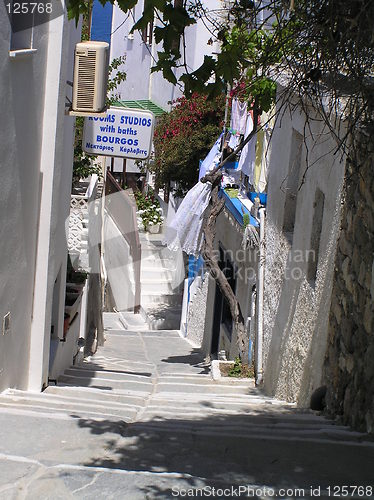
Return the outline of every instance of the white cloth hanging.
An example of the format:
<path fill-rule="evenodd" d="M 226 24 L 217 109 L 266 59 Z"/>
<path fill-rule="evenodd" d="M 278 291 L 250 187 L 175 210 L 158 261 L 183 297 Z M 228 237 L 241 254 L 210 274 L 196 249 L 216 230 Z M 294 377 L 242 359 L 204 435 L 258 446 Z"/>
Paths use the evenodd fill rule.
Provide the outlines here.
<path fill-rule="evenodd" d="M 242 172 L 249 177 L 249 183 L 253 184 L 255 161 L 256 135 L 256 133 L 252 138 L 244 147 L 241 152 L 238 168 L 237 170 Z M 253 121 L 250 113 L 248 116 L 246 129 L 245 132 L 245 139 L 252 132 L 253 128 Z"/>
<path fill-rule="evenodd" d="M 240 185 L 240 181 L 241 173 L 236 170 L 231 169 L 223 172 L 221 183 L 221 187 L 224 188 L 234 185 Z"/>
<path fill-rule="evenodd" d="M 258 192 L 262 193 L 265 191 L 267 184 L 268 172 L 271 150 L 271 140 L 274 126 L 275 122 L 275 114 L 273 108 L 269 113 L 264 113 L 261 117 L 261 122 L 264 123 L 264 132 L 263 149 L 262 166 L 257 188 Z"/>
<path fill-rule="evenodd" d="M 247 102 L 242 103 L 238 99 L 234 98 L 232 100 L 231 118 L 230 121 L 230 127 L 231 131 L 235 134 L 242 135 L 245 133 L 247 120 Z"/>
<path fill-rule="evenodd" d="M 218 164 L 221 158 L 220 148 L 222 136 L 224 134 L 221 134 L 200 166 L 199 175 L 199 181 L 207 173 L 215 168 Z"/>
<path fill-rule="evenodd" d="M 202 229 L 204 213 L 210 201 L 212 186 L 210 182 L 204 183 L 199 181 L 187 194 L 183 200 L 173 220 L 165 229 L 165 236 L 163 242 L 170 249 L 176 251 L 180 248 L 189 255 L 198 257 L 201 252 L 203 243 L 203 233 Z"/>
<path fill-rule="evenodd" d="M 228 145 L 232 150 L 234 150 L 238 147 L 240 140 L 240 135 L 231 135 L 229 140 Z"/>

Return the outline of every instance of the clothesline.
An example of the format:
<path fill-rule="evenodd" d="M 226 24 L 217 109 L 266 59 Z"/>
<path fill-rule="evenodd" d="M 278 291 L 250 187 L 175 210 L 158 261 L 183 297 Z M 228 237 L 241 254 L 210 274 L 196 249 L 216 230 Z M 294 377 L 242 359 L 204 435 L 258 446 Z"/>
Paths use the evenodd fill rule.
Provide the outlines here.
<path fill-rule="evenodd" d="M 256 191 L 263 192 L 266 186 L 268 147 L 264 148 L 264 142 L 271 140 L 262 129 L 258 130 L 258 112 L 254 109 L 253 116 L 247 111 L 247 106 L 233 98 L 233 105 L 230 128 L 244 131 L 239 137 L 244 134 L 244 139 L 236 145 L 233 151 L 225 160 L 221 160 L 221 149 L 222 133 L 213 146 L 201 165 L 199 175 L 199 181 L 187 194 L 170 224 L 166 227 L 164 242 L 171 250 L 181 249 L 190 255 L 197 257 L 201 252 L 204 239 L 203 230 L 204 213 L 210 201 L 212 185 L 208 180 L 227 164 L 229 160 L 233 158 L 240 152 L 239 164 L 237 172 L 242 172 L 249 177 L 249 182 L 253 185 L 257 182 Z M 261 137 L 257 132 L 262 132 Z M 260 145 L 257 145 L 260 137 Z"/>

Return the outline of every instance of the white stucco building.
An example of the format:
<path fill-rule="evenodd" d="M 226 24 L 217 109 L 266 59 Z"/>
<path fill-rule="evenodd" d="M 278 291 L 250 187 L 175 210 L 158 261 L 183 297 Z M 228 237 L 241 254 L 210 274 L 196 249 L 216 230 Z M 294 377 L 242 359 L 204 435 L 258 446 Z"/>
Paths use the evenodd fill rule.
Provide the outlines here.
<path fill-rule="evenodd" d="M 157 45 L 153 36 L 151 23 L 143 33 L 136 31 L 130 35 L 131 28 L 140 17 L 144 8 L 144 0 L 140 0 L 129 14 L 125 14 L 115 3 L 113 8 L 111 50 L 111 60 L 125 54 L 126 59 L 123 69 L 126 73 L 126 80 L 120 84 L 116 92 L 122 100 L 150 100 L 165 110 L 170 110 L 170 102 L 183 95 L 183 86 L 175 86 L 164 79 L 161 72 L 151 73 L 150 69 L 154 66 L 158 50 L 162 50 L 161 45 Z M 203 63 L 204 56 L 218 52 L 218 47 L 216 43 L 208 45 L 211 35 L 202 22 L 198 21 L 197 23 L 187 28 L 185 33 L 186 45 L 186 60 L 189 70 L 194 71 Z M 210 11 L 220 8 L 221 0 L 204 0 L 204 7 Z M 184 72 L 184 67 L 174 73 L 177 78 Z M 153 26 L 160 24 L 156 19 Z"/>
<path fill-rule="evenodd" d="M 266 226 L 266 244 L 264 326 L 265 386 L 267 393 L 308 406 L 311 393 L 321 385 L 323 364 L 326 352 L 328 327 L 335 258 L 340 227 L 341 198 L 344 178 L 345 162 L 340 153 L 335 154 L 337 146 L 330 132 L 321 120 L 310 120 L 306 127 L 306 115 L 297 107 L 292 114 L 286 112 L 275 126 L 272 139 L 272 154 L 270 158 Z"/>
<path fill-rule="evenodd" d="M 0 187 L 0 277 L 0 319 L 3 323 L 3 333 L 0 337 L 0 391 L 12 387 L 39 391 L 47 383 L 51 332 L 62 334 L 64 315 L 65 283 L 67 252 L 65 221 L 69 213 L 72 170 L 74 118 L 65 115 L 66 96 L 71 97 L 71 89 L 66 82 L 72 79 L 74 45 L 81 37 L 73 21 L 68 23 L 66 13 L 13 38 L 4 3 L 0 7 L 0 99 L 3 118 L 0 125 L 0 160 L 2 181 Z"/>

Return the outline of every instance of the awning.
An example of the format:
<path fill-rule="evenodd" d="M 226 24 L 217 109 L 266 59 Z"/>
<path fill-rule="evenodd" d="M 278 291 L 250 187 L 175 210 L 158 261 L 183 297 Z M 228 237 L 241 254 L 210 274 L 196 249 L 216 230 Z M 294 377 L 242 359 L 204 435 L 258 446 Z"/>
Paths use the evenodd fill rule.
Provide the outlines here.
<path fill-rule="evenodd" d="M 151 111 L 156 117 L 160 116 L 166 112 L 166 111 L 154 103 L 150 100 L 121 100 L 114 103 L 113 102 L 113 106 L 128 108 L 133 109 L 141 109 Z"/>

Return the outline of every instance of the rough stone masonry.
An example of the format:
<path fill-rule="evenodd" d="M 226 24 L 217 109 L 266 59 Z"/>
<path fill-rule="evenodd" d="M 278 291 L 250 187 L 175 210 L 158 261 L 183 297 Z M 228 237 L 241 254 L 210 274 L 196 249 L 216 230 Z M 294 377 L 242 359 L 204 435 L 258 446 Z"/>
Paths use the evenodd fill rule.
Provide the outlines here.
<path fill-rule="evenodd" d="M 326 400 L 328 413 L 334 416 L 341 416 L 344 423 L 363 431 L 374 433 L 374 178 L 373 174 L 374 164 L 374 154 L 372 150 L 363 156 L 364 160 L 359 168 L 347 163 L 345 195 L 342 213 L 341 230 L 337 252 L 329 324 L 328 343 L 324 371 L 324 378 L 327 388 Z"/>

